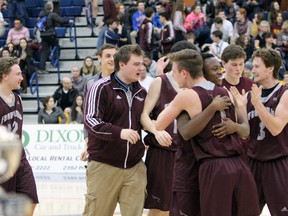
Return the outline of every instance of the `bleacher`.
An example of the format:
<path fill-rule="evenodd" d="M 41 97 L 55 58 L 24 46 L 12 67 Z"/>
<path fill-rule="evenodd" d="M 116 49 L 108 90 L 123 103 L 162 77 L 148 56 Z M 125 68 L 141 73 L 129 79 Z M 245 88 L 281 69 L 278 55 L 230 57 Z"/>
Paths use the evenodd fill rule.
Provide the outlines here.
<path fill-rule="evenodd" d="M 70 41 L 69 34 L 69 26 L 65 27 L 57 27 L 57 35 L 61 49 L 59 70 L 61 79 L 64 76 L 70 76 L 70 68 L 75 65 L 81 67 L 83 63 L 83 59 L 88 55 L 92 56 L 95 55 L 98 31 L 98 29 L 94 28 L 95 37 L 91 37 L 91 28 L 87 24 L 85 13 L 85 4 L 84 0 L 59 0 L 59 7 L 61 16 L 70 19 L 74 19 L 75 21 L 77 33 L 78 51 L 78 55 L 79 59 L 75 59 L 75 43 Z M 58 80 L 58 69 L 50 66 L 50 61 L 48 61 L 46 65 L 46 69 L 50 74 L 38 74 L 39 90 L 40 98 L 53 94 L 56 89 L 59 85 Z M 29 29 L 31 38 L 33 35 L 34 27 L 37 21 L 38 16 L 41 10 L 43 10 L 45 2 L 44 0 L 26 0 L 25 2 L 27 14 L 27 18 L 25 21 L 25 26 Z M 37 98 L 36 94 L 31 94 L 29 89 L 27 94 L 22 94 L 24 113 L 24 123 L 37 123 L 37 112 L 38 114 Z M 5 32 L 0 38 L 0 46 L 5 45 L 7 36 L 9 29 L 7 26 Z M 100 1 L 98 16 L 96 22 L 99 23 L 103 18 L 103 8 Z M 3 16 L 6 21 L 9 21 L 8 10 L 2 10 Z"/>

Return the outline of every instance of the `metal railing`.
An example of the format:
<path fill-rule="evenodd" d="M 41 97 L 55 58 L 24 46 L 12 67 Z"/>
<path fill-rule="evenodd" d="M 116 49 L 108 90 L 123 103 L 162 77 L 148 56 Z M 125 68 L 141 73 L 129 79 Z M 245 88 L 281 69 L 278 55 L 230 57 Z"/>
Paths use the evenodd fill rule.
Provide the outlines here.
<path fill-rule="evenodd" d="M 59 85 L 61 81 L 60 78 L 60 71 L 59 56 L 59 46 L 57 45 L 55 46 L 54 46 L 50 54 L 50 58 L 51 64 L 53 67 L 57 67 L 58 79 L 58 83 Z"/>
<path fill-rule="evenodd" d="M 38 73 L 34 72 L 33 73 L 30 79 L 30 91 L 33 96 L 36 92 L 37 99 L 36 97 L 37 101 L 37 112 L 39 112 L 40 108 L 40 101 L 39 90 L 39 86 L 37 74 Z M 33 86 L 34 84 L 34 80 L 35 82 L 35 86 Z"/>
<path fill-rule="evenodd" d="M 89 23 L 87 24 L 90 24 L 91 32 L 91 36 L 93 37 L 95 36 L 94 29 L 93 16 L 92 12 L 93 8 L 91 1 L 89 1 L 86 5 L 85 9 L 86 19 L 87 19 Z"/>
<path fill-rule="evenodd" d="M 77 32 L 75 22 L 74 23 L 70 23 L 69 34 L 70 42 L 73 42 L 74 40 L 75 44 L 75 60 L 79 60 L 78 50 L 77 37 Z"/>

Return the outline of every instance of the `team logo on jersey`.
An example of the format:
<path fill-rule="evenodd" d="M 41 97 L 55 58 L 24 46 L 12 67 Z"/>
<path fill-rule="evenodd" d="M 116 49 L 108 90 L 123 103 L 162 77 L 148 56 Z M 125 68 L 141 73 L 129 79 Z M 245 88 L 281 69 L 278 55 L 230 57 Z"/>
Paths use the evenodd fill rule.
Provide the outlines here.
<path fill-rule="evenodd" d="M 277 99 L 279 98 L 275 97 L 274 96 L 273 101 L 277 102 L 279 100 Z"/>
<path fill-rule="evenodd" d="M 122 99 L 122 97 L 118 95 L 117 95 L 116 99 L 120 99 L 118 100 Z"/>
<path fill-rule="evenodd" d="M 288 212 L 288 211 L 287 207 L 285 207 L 280 211 L 283 212 Z"/>
<path fill-rule="evenodd" d="M 160 198 L 153 195 L 152 194 L 152 198 L 158 202 L 159 203 L 161 203 L 161 199 Z"/>

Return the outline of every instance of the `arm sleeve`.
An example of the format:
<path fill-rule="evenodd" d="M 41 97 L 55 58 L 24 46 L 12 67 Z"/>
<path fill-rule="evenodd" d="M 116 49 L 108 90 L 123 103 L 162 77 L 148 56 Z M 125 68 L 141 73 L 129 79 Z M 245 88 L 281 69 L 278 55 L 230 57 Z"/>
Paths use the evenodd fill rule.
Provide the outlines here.
<path fill-rule="evenodd" d="M 112 124 L 103 120 L 105 115 L 105 111 L 107 108 L 107 98 L 109 98 L 109 94 L 106 93 L 105 89 L 105 85 L 102 84 L 102 82 L 98 82 L 98 83 L 92 86 L 87 96 L 85 107 L 84 122 L 85 127 L 89 133 L 98 138 L 103 140 L 112 141 L 116 139 L 119 139 L 122 128 Z"/>

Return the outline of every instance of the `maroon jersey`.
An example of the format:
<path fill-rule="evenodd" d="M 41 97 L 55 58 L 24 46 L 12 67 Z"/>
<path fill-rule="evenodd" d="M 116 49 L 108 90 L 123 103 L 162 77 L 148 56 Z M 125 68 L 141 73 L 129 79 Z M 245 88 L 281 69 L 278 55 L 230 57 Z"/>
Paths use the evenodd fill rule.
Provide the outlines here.
<path fill-rule="evenodd" d="M 247 108 L 248 118 L 250 126 L 250 136 L 251 136 L 248 147 L 248 155 L 252 158 L 257 160 L 264 161 L 276 159 L 284 156 L 288 156 L 288 147 L 287 142 L 288 132 L 288 128 L 287 124 L 279 135 L 273 136 L 261 121 L 254 107 L 251 102 L 251 96 L 252 95 L 248 94 L 248 99 Z M 287 87 L 282 85 L 279 83 L 270 94 L 266 97 L 262 97 L 262 103 L 271 114 L 274 115 L 279 102 L 283 94 L 287 89 Z"/>
<path fill-rule="evenodd" d="M 9 104 L 0 97 L 0 108 L 1 106 L 0 113 L 0 117 L 1 125 L 5 126 L 9 129 L 8 130 L 18 135 L 19 135 L 19 139 L 21 140 L 22 136 L 23 115 L 23 110 L 21 97 L 18 94 L 14 93 L 14 101 L 10 104 Z M 22 152 L 22 159 L 26 157 L 25 154 L 24 149 Z"/>
<path fill-rule="evenodd" d="M 240 137 L 235 133 L 226 136 L 222 138 L 218 138 L 213 135 L 212 132 L 213 129 L 212 126 L 221 122 L 221 115 L 230 119 L 236 123 L 235 110 L 234 106 L 230 106 L 229 109 L 222 112 L 216 112 L 210 121 L 206 126 L 194 139 L 195 144 L 193 144 L 193 148 L 195 155 L 198 160 L 206 158 L 221 157 L 227 157 L 235 155 L 240 155 L 244 153 L 244 150 L 241 141 Z M 208 81 L 207 82 L 203 82 L 193 88 L 197 93 L 201 101 L 202 107 L 202 111 L 212 102 L 213 98 L 218 95 L 223 96 L 228 96 L 227 90 L 212 83 Z"/>
<path fill-rule="evenodd" d="M 252 86 L 254 83 L 254 81 L 249 78 L 245 77 L 241 77 L 239 83 L 236 85 L 231 85 L 230 82 L 229 84 L 225 78 L 222 81 L 222 86 L 228 89 L 229 90 L 231 86 L 235 86 L 240 93 L 241 93 L 243 88 L 245 91 L 246 92 L 250 91 Z"/>
<path fill-rule="evenodd" d="M 157 105 L 153 108 L 151 119 L 155 119 L 156 120 L 158 116 L 165 108 L 174 98 L 177 94 L 177 92 L 171 83 L 167 75 L 161 75 L 160 77 L 162 80 L 161 88 L 161 92 L 164 94 L 160 94 L 160 97 Z M 167 148 L 160 145 L 152 134 L 148 133 L 148 135 L 144 138 L 145 144 L 150 145 L 154 145 L 154 146 L 172 150 L 175 150 L 175 145 L 172 144 L 171 146 Z M 171 135 L 173 140 L 177 140 L 178 136 L 177 135 L 177 123 L 175 119 L 165 130 L 166 131 Z"/>

